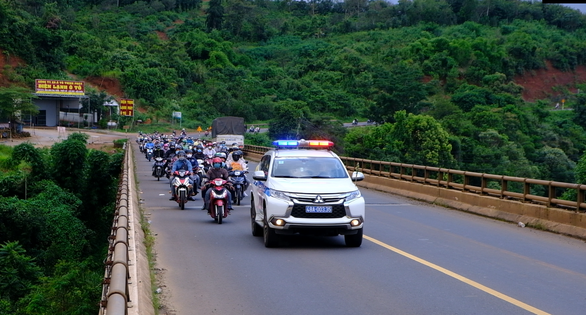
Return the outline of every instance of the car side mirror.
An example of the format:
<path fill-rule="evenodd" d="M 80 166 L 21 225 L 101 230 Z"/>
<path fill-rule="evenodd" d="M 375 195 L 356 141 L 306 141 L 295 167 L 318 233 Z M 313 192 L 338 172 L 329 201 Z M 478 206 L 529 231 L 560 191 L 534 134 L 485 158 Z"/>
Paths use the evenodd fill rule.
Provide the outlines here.
<path fill-rule="evenodd" d="M 253 174 L 253 178 L 254 180 L 265 181 L 267 180 L 267 176 L 265 175 L 264 171 L 255 171 Z"/>
<path fill-rule="evenodd" d="M 352 181 L 360 181 L 364 180 L 365 177 L 363 173 L 361 172 L 354 171 L 353 173 L 352 171 L 351 177 Z"/>

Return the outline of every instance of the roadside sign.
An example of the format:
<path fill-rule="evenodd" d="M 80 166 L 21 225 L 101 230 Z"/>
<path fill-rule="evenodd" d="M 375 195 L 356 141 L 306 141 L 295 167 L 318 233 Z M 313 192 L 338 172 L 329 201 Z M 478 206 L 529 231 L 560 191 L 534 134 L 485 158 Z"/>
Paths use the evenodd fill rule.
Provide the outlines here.
<path fill-rule="evenodd" d="M 132 99 L 121 99 L 120 104 L 120 115 L 123 116 L 134 116 L 134 109 L 133 111 L 134 105 L 134 100 Z"/>

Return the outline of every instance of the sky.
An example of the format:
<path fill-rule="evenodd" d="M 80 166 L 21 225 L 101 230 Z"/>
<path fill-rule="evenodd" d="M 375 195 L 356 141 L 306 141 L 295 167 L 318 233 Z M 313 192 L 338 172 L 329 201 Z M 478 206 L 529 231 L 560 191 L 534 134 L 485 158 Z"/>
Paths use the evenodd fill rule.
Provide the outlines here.
<path fill-rule="evenodd" d="M 584 4 L 577 4 L 573 3 L 571 4 L 562 4 L 562 5 L 570 7 L 576 9 L 580 10 L 583 14 L 586 14 L 586 3 Z"/>

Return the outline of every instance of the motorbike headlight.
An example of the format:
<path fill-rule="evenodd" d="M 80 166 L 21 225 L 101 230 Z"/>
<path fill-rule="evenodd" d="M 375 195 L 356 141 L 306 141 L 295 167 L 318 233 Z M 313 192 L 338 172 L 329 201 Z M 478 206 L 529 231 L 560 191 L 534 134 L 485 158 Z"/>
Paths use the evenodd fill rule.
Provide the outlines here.
<path fill-rule="evenodd" d="M 279 199 L 287 201 L 290 201 L 290 199 L 284 192 L 276 190 L 271 189 L 267 189 L 266 194 L 268 196 Z"/>
<path fill-rule="evenodd" d="M 350 202 L 356 199 L 361 197 L 361 194 L 359 190 L 357 190 L 352 192 L 351 192 L 347 194 L 346 199 L 345 197 L 346 202 Z"/>

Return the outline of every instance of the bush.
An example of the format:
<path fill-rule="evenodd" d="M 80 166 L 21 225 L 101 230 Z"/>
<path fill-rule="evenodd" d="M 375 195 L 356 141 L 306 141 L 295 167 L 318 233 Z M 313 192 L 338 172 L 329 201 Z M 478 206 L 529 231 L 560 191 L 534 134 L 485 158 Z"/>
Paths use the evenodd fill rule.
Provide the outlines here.
<path fill-rule="evenodd" d="M 128 139 L 118 139 L 113 141 L 114 145 L 114 148 L 121 148 L 125 145 L 123 144 L 126 143 Z"/>

